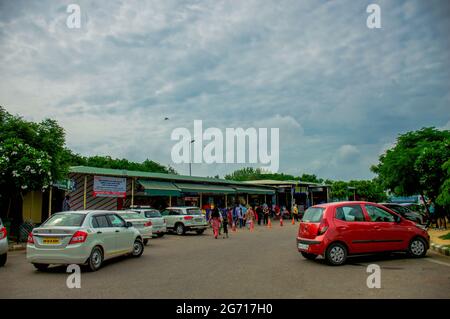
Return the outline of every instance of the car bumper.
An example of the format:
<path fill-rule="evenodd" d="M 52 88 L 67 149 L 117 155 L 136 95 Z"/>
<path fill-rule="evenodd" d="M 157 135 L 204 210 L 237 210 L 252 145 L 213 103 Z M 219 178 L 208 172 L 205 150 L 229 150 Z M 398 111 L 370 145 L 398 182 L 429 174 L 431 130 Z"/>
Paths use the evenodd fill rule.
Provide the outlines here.
<path fill-rule="evenodd" d="M 304 252 L 317 255 L 323 255 L 325 250 L 326 246 L 325 242 L 322 240 L 316 240 L 297 237 L 296 244 L 297 242 L 297 250 L 300 252 Z"/>
<path fill-rule="evenodd" d="M 153 234 L 153 233 L 152 229 L 139 229 L 139 232 L 142 238 L 144 239 L 148 239 L 152 238 Z"/>
<path fill-rule="evenodd" d="M 84 245 L 78 245 L 68 246 L 64 248 L 58 249 L 38 248 L 34 245 L 27 244 L 26 257 L 27 261 L 31 263 L 56 264 L 83 264 L 87 261 L 89 257 L 91 252 L 90 248 Z"/>
<path fill-rule="evenodd" d="M 153 226 L 153 231 L 152 231 L 154 235 L 161 233 L 166 233 L 167 231 L 167 227 L 165 226 Z"/>
<path fill-rule="evenodd" d="M 1 240 L 0 241 L 0 255 L 2 255 L 8 252 L 8 242 L 6 238 Z"/>

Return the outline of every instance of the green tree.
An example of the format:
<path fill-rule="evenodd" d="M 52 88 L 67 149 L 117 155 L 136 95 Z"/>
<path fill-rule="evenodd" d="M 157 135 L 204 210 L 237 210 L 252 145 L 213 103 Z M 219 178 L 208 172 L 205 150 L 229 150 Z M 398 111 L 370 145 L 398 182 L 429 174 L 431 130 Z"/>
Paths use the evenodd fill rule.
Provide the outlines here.
<path fill-rule="evenodd" d="M 436 200 L 437 203 L 443 206 L 450 207 L 450 160 L 449 158 L 442 166 L 442 167 L 446 173 L 446 178 L 441 187 L 440 192 Z"/>
<path fill-rule="evenodd" d="M 376 179 L 371 180 L 353 180 L 348 183 L 348 186 L 355 188 L 355 192 L 358 198 L 358 199 L 373 202 L 383 202 L 387 200 L 387 195 L 381 183 Z"/>
<path fill-rule="evenodd" d="M 314 174 L 307 174 L 305 173 L 300 176 L 300 180 L 303 182 L 320 183 L 320 184 L 324 182 L 325 181 L 321 178 L 319 178 Z"/>
<path fill-rule="evenodd" d="M 16 223 L 20 223 L 22 219 L 22 204 L 23 196 L 30 191 L 46 189 L 54 181 L 66 175 L 68 167 L 64 161 L 65 147 L 64 149 L 65 137 L 64 130 L 53 120 L 47 119 L 38 123 L 27 121 L 21 117 L 9 114 L 4 108 L 0 106 L 0 191 L 2 211 L 8 216 L 14 219 Z"/>
<path fill-rule="evenodd" d="M 404 196 L 408 196 L 420 194 L 423 199 L 425 195 L 434 201 L 438 196 L 447 175 L 443 165 L 449 158 L 449 147 L 450 131 L 446 130 L 438 130 L 432 127 L 406 133 L 398 136 L 396 145 L 384 154 L 380 156 L 378 165 L 372 167 L 372 171 L 378 175 L 383 187 L 397 195 Z"/>

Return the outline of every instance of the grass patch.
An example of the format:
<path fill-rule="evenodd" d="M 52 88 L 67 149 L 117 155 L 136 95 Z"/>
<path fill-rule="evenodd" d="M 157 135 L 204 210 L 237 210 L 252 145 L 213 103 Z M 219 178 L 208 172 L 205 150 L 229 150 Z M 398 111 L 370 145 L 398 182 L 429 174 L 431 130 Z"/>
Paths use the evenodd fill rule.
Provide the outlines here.
<path fill-rule="evenodd" d="M 450 240 L 450 232 L 446 234 L 438 237 L 439 238 L 445 240 Z"/>

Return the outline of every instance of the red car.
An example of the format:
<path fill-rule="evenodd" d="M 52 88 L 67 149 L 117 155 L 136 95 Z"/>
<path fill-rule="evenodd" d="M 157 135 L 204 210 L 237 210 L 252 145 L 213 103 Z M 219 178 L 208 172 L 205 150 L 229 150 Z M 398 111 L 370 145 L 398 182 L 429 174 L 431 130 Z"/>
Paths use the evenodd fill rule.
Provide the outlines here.
<path fill-rule="evenodd" d="M 307 209 L 300 223 L 297 239 L 297 249 L 305 258 L 313 260 L 319 255 L 323 256 L 330 265 L 343 265 L 349 255 L 398 251 L 408 252 L 412 257 L 424 257 L 429 247 L 429 236 L 426 230 L 415 223 L 404 218 L 384 206 L 375 203 L 358 201 L 340 202 L 317 205 Z"/>

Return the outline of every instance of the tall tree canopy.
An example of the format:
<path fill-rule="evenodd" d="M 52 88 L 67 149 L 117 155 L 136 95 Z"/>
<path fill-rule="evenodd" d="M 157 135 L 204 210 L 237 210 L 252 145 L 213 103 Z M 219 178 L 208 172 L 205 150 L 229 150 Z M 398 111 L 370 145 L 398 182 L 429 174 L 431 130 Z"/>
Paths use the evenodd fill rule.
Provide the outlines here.
<path fill-rule="evenodd" d="M 385 188 L 400 196 L 408 196 L 420 194 L 428 197 L 434 201 L 437 198 L 444 198 L 446 194 L 440 195 L 442 191 L 446 191 L 443 187 L 449 177 L 448 170 L 445 169 L 445 163 L 450 159 L 450 131 L 446 130 L 440 130 L 430 127 L 400 135 L 395 146 L 380 156 L 378 165 L 372 167 L 372 171 L 378 174 L 380 180 Z"/>

